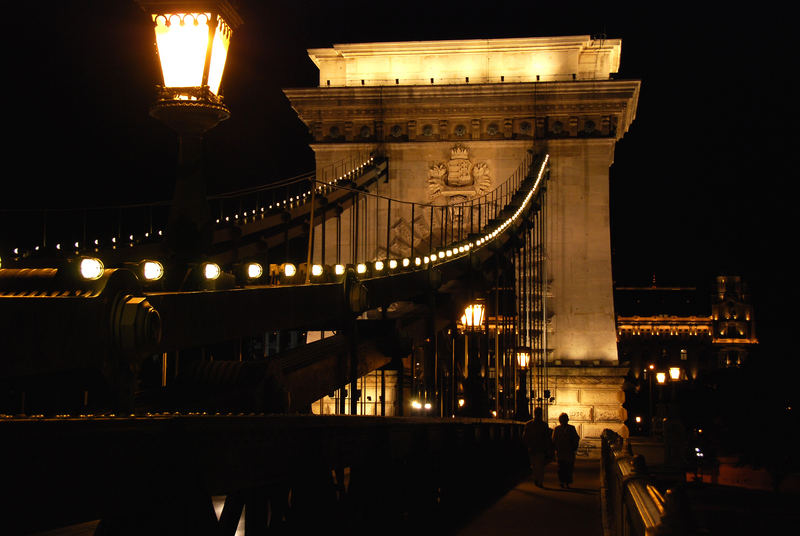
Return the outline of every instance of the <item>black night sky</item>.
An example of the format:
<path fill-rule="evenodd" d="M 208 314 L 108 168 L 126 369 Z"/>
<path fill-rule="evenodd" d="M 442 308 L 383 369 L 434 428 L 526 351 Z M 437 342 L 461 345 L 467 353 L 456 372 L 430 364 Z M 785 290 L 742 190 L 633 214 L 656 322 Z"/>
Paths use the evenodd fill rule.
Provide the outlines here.
<path fill-rule="evenodd" d="M 755 299 L 757 327 L 762 349 L 775 362 L 793 361 L 789 312 L 798 295 L 795 271 L 797 174 L 793 156 L 800 137 L 795 56 L 789 15 L 762 3 L 745 11 L 698 9 L 699 3 L 642 3 L 609 7 L 609 3 L 519 2 L 357 2 L 240 0 L 237 4 L 246 24 L 234 36 L 223 86 L 232 117 L 207 135 L 207 170 L 211 192 L 226 191 L 283 178 L 314 168 L 308 133 L 292 111 L 280 88 L 316 86 L 318 74 L 305 49 L 336 43 L 597 34 L 623 39 L 620 77 L 643 80 L 636 122 L 618 145 L 611 173 L 611 216 L 614 277 L 618 284 L 648 284 L 654 276 L 659 284 L 703 286 L 716 274 L 741 274 L 748 280 Z M 158 76 L 149 18 L 132 0 L 73 0 L 35 7 L 26 4 L 15 11 L 5 87 L 5 128 L 2 209 L 83 206 L 162 200 L 171 198 L 176 147 L 173 134 L 147 114 Z M 12 224 L 6 212 L 0 239 L 0 251 L 15 246 L 25 221 Z"/>

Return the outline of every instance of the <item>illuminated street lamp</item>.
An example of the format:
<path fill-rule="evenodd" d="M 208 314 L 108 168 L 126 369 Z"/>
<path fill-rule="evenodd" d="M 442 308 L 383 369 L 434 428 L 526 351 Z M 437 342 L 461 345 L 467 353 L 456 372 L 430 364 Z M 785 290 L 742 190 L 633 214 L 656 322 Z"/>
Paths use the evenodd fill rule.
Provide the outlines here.
<path fill-rule="evenodd" d="M 530 353 L 531 355 L 530 349 L 523 347 L 518 348 L 516 353 L 517 357 L 517 362 L 520 368 L 524 370 L 528 368 L 530 361 Z"/>
<path fill-rule="evenodd" d="M 666 380 L 666 373 L 664 372 L 657 372 L 656 375 L 656 380 L 659 385 L 661 385 L 665 384 Z"/>
<path fill-rule="evenodd" d="M 681 370 L 679 367 L 670 367 L 669 369 L 669 373 L 671 380 L 676 381 L 680 380 Z"/>
<path fill-rule="evenodd" d="M 461 317 L 461 323 L 465 332 L 477 332 L 482 331 L 485 313 L 485 304 L 483 299 L 478 298 L 472 300 L 466 307 L 464 313 Z"/>
<path fill-rule="evenodd" d="M 241 24 L 242 20 L 227 0 L 137 0 L 142 9 L 150 15 L 153 21 L 157 51 L 162 71 L 161 101 L 198 101 L 204 104 L 215 104 L 225 109 L 220 96 L 220 88 L 231 37 L 233 30 Z"/>
<path fill-rule="evenodd" d="M 177 264 L 184 270 L 187 262 L 201 253 L 210 245 L 212 228 L 201 164 L 203 134 L 231 115 L 222 101 L 220 90 L 228 50 L 233 30 L 241 24 L 242 20 L 227 0 L 136 0 L 153 21 L 155 44 L 162 71 L 162 78 L 157 102 L 150 108 L 150 115 L 161 121 L 177 133 L 179 138 L 178 173 L 166 236 L 168 244 L 175 253 Z M 183 277 L 183 273 L 174 273 L 178 281 Z"/>
<path fill-rule="evenodd" d="M 469 341 L 471 333 L 480 333 L 483 329 L 483 325 L 485 314 L 485 301 L 479 297 L 471 300 L 466 306 L 460 319 L 460 323 L 464 334 L 464 364 L 465 376 L 468 385 L 467 406 L 467 411 L 472 412 L 478 411 L 476 405 L 481 394 L 480 393 L 479 381 L 477 377 L 480 366 L 480 355 L 478 355 L 478 359 L 470 361 L 469 354 Z"/>
<path fill-rule="evenodd" d="M 520 383 L 519 392 L 517 398 L 517 420 L 525 421 L 530 420 L 530 412 L 528 407 L 527 384 L 527 371 L 530 363 L 531 351 L 528 347 L 519 347 L 516 351 L 517 363 L 520 370 Z"/>

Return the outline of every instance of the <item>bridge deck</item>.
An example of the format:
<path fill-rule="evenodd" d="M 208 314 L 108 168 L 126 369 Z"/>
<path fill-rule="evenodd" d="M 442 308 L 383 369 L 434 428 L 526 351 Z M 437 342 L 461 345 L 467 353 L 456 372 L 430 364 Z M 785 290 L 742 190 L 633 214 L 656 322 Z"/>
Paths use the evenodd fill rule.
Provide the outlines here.
<path fill-rule="evenodd" d="M 488 508 L 476 514 L 472 520 L 456 533 L 460 536 L 483 535 L 488 534 L 554 536 L 565 535 L 598 536 L 602 534 L 600 499 L 600 460 L 577 459 L 575 468 L 574 483 L 570 489 L 559 488 L 555 462 L 547 465 L 543 489 L 534 485 L 531 477 L 526 478 Z"/>

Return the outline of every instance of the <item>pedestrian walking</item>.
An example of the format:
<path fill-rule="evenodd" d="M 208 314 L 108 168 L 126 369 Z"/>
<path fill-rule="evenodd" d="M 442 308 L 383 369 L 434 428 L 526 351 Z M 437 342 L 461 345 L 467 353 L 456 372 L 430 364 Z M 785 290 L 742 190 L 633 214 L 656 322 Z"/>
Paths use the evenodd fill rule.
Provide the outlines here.
<path fill-rule="evenodd" d="M 558 465 L 558 474 L 561 487 L 566 489 L 572 483 L 576 453 L 579 443 L 580 438 L 574 426 L 568 424 L 569 418 L 566 413 L 562 413 L 559 417 L 560 425 L 555 428 L 552 439 L 555 449 Z"/>
<path fill-rule="evenodd" d="M 534 419 L 526 422 L 523 435 L 523 441 L 528 451 L 535 485 L 539 487 L 543 487 L 544 468 L 546 464 L 553 460 L 553 445 L 551 437 L 552 432 L 543 419 L 543 412 L 541 407 L 534 408 Z"/>

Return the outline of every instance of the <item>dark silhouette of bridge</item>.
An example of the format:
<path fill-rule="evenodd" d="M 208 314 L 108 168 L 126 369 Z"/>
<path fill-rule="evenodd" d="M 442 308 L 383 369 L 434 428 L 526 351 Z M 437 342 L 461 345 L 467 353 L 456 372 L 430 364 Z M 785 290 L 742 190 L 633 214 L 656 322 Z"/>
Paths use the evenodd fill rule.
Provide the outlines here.
<path fill-rule="evenodd" d="M 387 179 L 387 161 L 376 155 L 357 155 L 318 174 L 210 198 L 215 219 L 206 254 L 176 273 L 164 235 L 165 204 L 119 208 L 103 239 L 88 239 L 89 210 L 82 214 L 81 238 L 56 237 L 62 230 L 49 215 L 41 244 L 3 255 L 0 273 L 0 379 L 3 391 L 1 428 L 10 459 L 19 460 L 3 480 L 13 497 L 8 504 L 12 526 L 36 529 L 100 517 L 98 534 L 177 533 L 232 533 L 243 510 L 251 530 L 326 528 L 379 519 L 398 519 L 402 526 L 461 509 L 515 480 L 527 467 L 516 416 L 527 407 L 527 399 L 516 400 L 516 348 L 533 347 L 535 377 L 542 378 L 546 369 L 533 315 L 543 286 L 537 271 L 548 155 L 530 152 L 514 174 L 489 193 L 466 202 L 447 205 L 408 203 L 376 195 L 369 187 Z M 358 378 L 386 367 L 399 371 L 399 415 L 408 412 L 402 399 L 404 381 L 436 406 L 431 413 L 452 418 L 357 418 Z M 486 295 L 487 317 L 463 363 L 457 362 L 455 331 L 465 304 L 476 295 Z M 336 333 L 317 341 L 270 353 L 265 343 L 257 353 L 243 344 L 270 332 Z M 427 229 L 410 228 L 410 255 L 398 256 L 388 230 L 392 210 L 426 216 Z M 349 406 L 341 396 L 335 416 L 297 415 L 331 392 L 350 389 Z M 387 208 L 386 239 L 366 229 L 382 205 Z M 81 262 L 88 257 L 102 260 L 104 268 L 95 276 L 80 275 Z M 402 359 L 420 349 L 421 365 L 405 380 Z M 121 231 L 132 213 L 148 215 L 137 232 Z M 159 260 L 165 275 L 155 281 L 145 271 L 145 262 Z M 210 496 L 227 496 L 219 521 L 210 508 Z M 343 218 L 351 218 L 347 237 L 340 232 Z M 207 266 L 216 266 L 221 274 L 209 274 Z M 263 271 L 248 271 L 255 262 Z"/>

